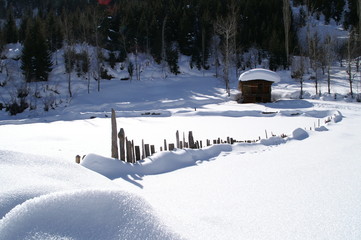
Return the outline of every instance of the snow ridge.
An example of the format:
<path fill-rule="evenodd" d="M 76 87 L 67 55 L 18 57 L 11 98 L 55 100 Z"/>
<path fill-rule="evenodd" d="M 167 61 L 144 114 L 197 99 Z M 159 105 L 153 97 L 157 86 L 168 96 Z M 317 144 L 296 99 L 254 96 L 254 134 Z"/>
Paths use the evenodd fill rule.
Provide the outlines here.
<path fill-rule="evenodd" d="M 0 239 L 81 239 L 133 239 L 181 239 L 176 235 L 163 226 L 152 211 L 150 206 L 142 199 L 134 195 L 117 190 L 100 190 L 92 189 L 90 190 L 83 190 L 59 192 L 45 195 L 35 198 L 29 200 L 11 210 L 4 218 L 0 220 Z"/>

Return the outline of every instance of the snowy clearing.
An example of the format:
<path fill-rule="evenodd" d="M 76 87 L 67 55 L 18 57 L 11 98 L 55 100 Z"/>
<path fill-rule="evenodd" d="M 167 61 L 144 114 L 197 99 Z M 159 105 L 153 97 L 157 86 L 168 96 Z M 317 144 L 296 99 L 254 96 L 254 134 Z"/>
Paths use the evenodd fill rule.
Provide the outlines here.
<path fill-rule="evenodd" d="M 221 82 L 209 74 L 183 68 L 181 75 L 165 79 L 150 77 L 140 81 L 127 82 L 114 80 L 102 82 L 101 92 L 87 93 L 81 80 L 75 83 L 79 88 L 76 96 L 64 105 L 48 112 L 30 111 L 11 117 L 4 111 L 0 111 L 0 239 L 211 239 L 361 239 L 361 207 L 361 151 L 358 146 L 361 141 L 361 105 L 347 97 L 347 86 L 343 72 L 336 68 L 332 95 L 314 96 L 312 82 L 305 83 L 306 99 L 299 100 L 299 86 L 287 71 L 279 72 L 282 81 L 273 85 L 273 94 L 277 96 L 278 102 L 263 104 L 238 104 L 226 95 Z M 186 149 L 169 152 L 160 152 L 135 164 L 129 164 L 110 158 L 110 111 L 112 107 L 116 111 L 118 128 L 124 128 L 126 135 L 138 144 L 143 140 L 155 145 L 157 152 L 164 141 L 175 142 L 175 131 L 185 132 L 192 131 L 196 139 L 201 140 L 231 137 L 241 141 L 258 140 L 252 143 L 220 144 L 198 150 Z M 77 154 L 86 156 L 79 165 L 73 161 Z M 232 95 L 237 94 L 237 80 L 232 83 L 233 88 Z"/>

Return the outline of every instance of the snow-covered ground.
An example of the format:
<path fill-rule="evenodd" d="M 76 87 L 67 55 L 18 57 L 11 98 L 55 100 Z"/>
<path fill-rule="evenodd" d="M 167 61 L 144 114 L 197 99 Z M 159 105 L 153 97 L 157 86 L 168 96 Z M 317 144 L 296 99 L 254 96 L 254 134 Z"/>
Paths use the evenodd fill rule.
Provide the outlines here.
<path fill-rule="evenodd" d="M 299 95 L 299 86 L 287 71 L 279 72 L 282 81 L 273 85 L 273 93 L 280 100 L 266 104 L 238 104 L 226 95 L 221 81 L 213 77 L 213 73 L 191 70 L 183 63 L 180 75 L 163 78 L 151 66 L 143 73 L 141 81 L 102 81 L 100 93 L 96 92 L 96 83 L 92 82 L 91 94 L 87 94 L 86 81 L 78 79 L 73 84 L 74 97 L 65 101 L 56 109 L 48 112 L 30 111 L 11 117 L 3 110 L 0 114 L 0 239 L 247 239 L 361 239 L 361 147 L 361 104 L 347 98 L 348 88 L 344 70 L 337 67 L 333 69 L 332 95 L 315 96 L 313 82 L 305 82 L 306 99 L 296 99 Z M 214 145 L 200 150 L 187 149 L 158 153 L 136 164 L 127 164 L 110 158 L 110 108 L 116 111 L 118 128 L 124 128 L 126 135 L 139 146 L 142 140 L 156 146 L 157 152 L 165 140 L 175 143 L 175 131 L 186 134 L 191 131 L 197 140 L 234 138 L 238 140 L 260 140 L 254 143 L 243 143 Z M 58 77 L 58 89 L 66 91 L 66 77 L 57 69 Z M 79 166 L 74 160 L 77 154 L 85 157 Z M 232 95 L 236 94 L 237 83 L 234 79 Z M 325 93 L 326 85 L 324 81 L 321 90 Z"/>

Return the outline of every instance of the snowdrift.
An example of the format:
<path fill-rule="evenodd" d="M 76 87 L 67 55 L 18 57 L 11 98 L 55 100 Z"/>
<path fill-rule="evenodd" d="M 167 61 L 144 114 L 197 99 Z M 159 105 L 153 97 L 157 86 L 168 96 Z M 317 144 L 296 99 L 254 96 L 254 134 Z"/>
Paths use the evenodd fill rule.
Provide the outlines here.
<path fill-rule="evenodd" d="M 149 205 L 142 199 L 134 195 L 120 191 L 102 190 L 79 190 L 81 191 L 63 192 L 50 194 L 29 200 L 10 211 L 0 222 L 0 239 L 99 239 L 179 239 L 179 237 L 164 227 L 154 215 Z"/>
<path fill-rule="evenodd" d="M 146 175 L 153 175 L 165 173 L 177 170 L 183 168 L 197 165 L 198 161 L 208 160 L 217 156 L 222 152 L 228 152 L 232 150 L 232 145 L 222 144 L 220 145 L 215 145 L 202 149 L 197 150 L 193 149 L 177 149 L 174 151 L 157 153 L 148 158 L 133 164 L 128 163 L 115 159 L 103 157 L 95 154 L 89 154 L 82 160 L 81 165 L 105 176 L 111 179 L 120 178 L 131 181 L 129 176 L 138 177 L 142 177 Z"/>
<path fill-rule="evenodd" d="M 0 240 L 21 239 L 157 239 L 177 239 L 178 237 L 161 224 L 149 205 L 141 198 L 135 195 L 120 191 L 118 186 L 102 176 L 78 165 L 59 159 L 6 151 L 0 151 Z"/>

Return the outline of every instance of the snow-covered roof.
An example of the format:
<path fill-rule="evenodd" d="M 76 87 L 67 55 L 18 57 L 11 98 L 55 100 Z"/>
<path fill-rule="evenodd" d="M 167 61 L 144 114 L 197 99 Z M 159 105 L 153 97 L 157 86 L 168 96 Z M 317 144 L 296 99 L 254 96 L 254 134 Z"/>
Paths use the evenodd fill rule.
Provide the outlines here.
<path fill-rule="evenodd" d="M 262 80 L 265 80 L 274 82 L 278 82 L 280 81 L 280 77 L 277 73 L 270 70 L 258 68 L 257 68 L 245 72 L 240 75 L 239 80 L 240 81 Z"/>

